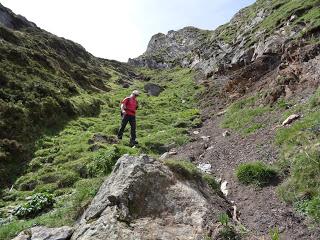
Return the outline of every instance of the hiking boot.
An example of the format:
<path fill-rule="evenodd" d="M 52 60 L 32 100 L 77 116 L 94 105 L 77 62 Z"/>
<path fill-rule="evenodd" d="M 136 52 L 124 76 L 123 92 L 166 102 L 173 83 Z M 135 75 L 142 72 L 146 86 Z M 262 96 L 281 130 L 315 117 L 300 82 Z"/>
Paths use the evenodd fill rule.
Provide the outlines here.
<path fill-rule="evenodd" d="M 130 141 L 130 145 L 133 146 L 138 145 L 138 142 L 134 140 L 135 141 Z"/>

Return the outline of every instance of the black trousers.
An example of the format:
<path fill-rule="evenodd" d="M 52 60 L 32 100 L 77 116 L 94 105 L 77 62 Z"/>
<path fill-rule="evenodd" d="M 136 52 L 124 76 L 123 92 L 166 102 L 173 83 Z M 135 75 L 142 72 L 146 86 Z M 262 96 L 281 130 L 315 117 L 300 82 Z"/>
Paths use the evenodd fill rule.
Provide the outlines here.
<path fill-rule="evenodd" d="M 122 115 L 122 119 L 121 126 L 118 132 L 118 138 L 122 138 L 123 134 L 123 133 L 128 122 L 130 122 L 129 123 L 131 127 L 131 137 L 130 141 L 133 142 L 135 141 L 136 137 L 136 120 L 135 116 L 126 115 Z"/>

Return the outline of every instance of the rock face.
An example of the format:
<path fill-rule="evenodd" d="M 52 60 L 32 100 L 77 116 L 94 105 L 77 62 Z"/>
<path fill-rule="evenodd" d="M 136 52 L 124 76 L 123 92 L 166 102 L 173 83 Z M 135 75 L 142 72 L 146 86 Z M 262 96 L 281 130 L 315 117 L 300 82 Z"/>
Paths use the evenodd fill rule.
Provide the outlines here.
<path fill-rule="evenodd" d="M 241 10 L 232 18 L 230 22 L 213 30 L 203 30 L 192 27 L 187 27 L 177 31 L 169 31 L 167 34 L 159 33 L 152 37 L 144 54 L 134 59 L 129 59 L 129 64 L 137 66 L 156 68 L 169 68 L 174 66 L 189 67 L 200 71 L 206 75 L 212 76 L 212 74 L 229 68 L 233 66 L 241 67 L 265 55 L 281 55 L 286 45 L 294 39 L 298 39 L 302 30 L 307 32 L 311 31 L 316 37 L 319 32 L 316 27 L 308 26 L 303 20 L 303 16 L 308 13 L 308 9 L 318 7 L 316 3 L 308 4 L 303 8 L 299 2 L 292 4 L 290 0 L 285 0 L 280 3 L 277 1 L 259 0 L 250 6 Z M 276 18 L 287 8 L 293 8 L 281 19 Z M 292 14 L 299 11 L 299 16 Z"/>
<path fill-rule="evenodd" d="M 5 27 L 13 29 L 18 29 L 28 27 L 35 27 L 37 26 L 33 23 L 29 21 L 22 16 L 14 14 L 10 9 L 6 8 L 2 5 L 0 3 L 0 24 L 3 24 Z"/>
<path fill-rule="evenodd" d="M 217 220 L 217 216 L 221 211 L 225 212 L 228 207 L 228 203 L 212 191 L 205 183 L 194 180 L 184 180 L 159 161 L 150 158 L 147 156 L 134 157 L 125 155 L 118 160 L 110 177 L 104 182 L 95 198 L 81 218 L 79 223 L 71 239 L 73 240 L 108 239 L 125 239 L 129 240 L 148 239 L 202 239 L 210 234 L 214 229 L 214 224 Z"/>

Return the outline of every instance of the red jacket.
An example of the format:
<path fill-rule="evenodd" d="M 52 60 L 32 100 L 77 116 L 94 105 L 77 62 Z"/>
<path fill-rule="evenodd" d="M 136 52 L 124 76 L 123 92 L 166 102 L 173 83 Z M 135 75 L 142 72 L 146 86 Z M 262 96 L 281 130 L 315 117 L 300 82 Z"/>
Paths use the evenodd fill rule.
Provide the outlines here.
<path fill-rule="evenodd" d="M 136 97 L 132 96 L 128 97 L 125 97 L 127 98 L 123 99 L 121 103 L 125 106 L 123 107 L 127 115 L 134 116 L 135 116 L 137 108 L 138 108 L 138 103 L 136 99 Z"/>

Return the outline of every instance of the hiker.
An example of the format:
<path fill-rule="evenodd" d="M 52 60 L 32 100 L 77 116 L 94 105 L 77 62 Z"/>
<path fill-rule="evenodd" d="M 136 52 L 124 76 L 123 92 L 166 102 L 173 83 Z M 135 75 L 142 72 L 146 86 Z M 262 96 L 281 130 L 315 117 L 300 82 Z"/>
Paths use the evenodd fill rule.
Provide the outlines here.
<path fill-rule="evenodd" d="M 138 90 L 134 90 L 130 96 L 122 100 L 121 105 L 121 115 L 122 119 L 121 126 L 118 132 L 118 140 L 122 139 L 123 133 L 128 122 L 130 123 L 131 128 L 131 132 L 130 145 L 134 146 L 135 145 L 139 143 L 136 140 L 136 120 L 135 115 L 138 108 L 138 103 L 136 97 L 140 94 Z"/>

